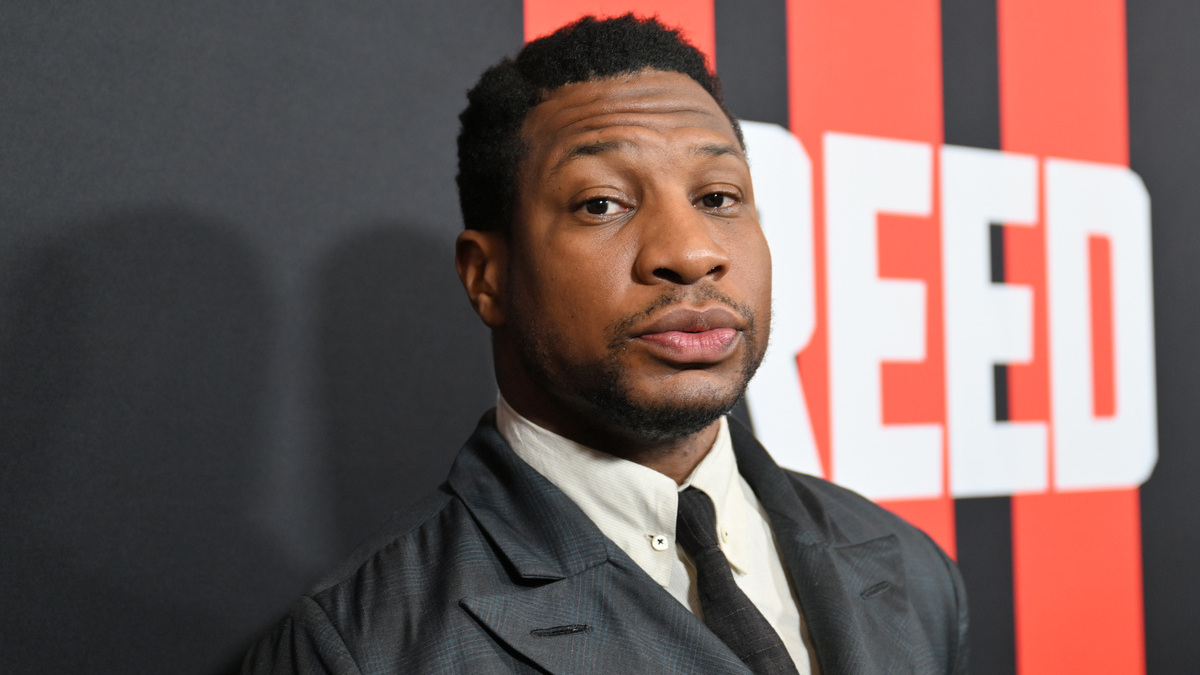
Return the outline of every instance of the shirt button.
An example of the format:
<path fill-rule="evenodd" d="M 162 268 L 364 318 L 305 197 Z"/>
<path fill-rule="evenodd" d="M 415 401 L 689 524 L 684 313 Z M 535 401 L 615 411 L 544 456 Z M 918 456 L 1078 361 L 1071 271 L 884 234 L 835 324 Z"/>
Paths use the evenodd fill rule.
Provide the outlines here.
<path fill-rule="evenodd" d="M 722 529 L 721 532 L 721 538 L 722 542 L 726 542 L 727 544 L 729 537 L 729 533 L 727 529 Z"/>
<path fill-rule="evenodd" d="M 666 551 L 669 547 L 669 538 L 665 535 L 660 534 L 651 536 L 651 544 L 653 549 L 657 551 Z"/>

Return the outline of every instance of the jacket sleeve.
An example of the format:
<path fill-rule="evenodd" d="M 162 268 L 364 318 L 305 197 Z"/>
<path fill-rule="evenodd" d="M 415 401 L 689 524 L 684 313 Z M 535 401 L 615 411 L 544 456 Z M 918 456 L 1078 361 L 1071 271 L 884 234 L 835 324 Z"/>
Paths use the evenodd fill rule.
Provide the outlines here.
<path fill-rule="evenodd" d="M 964 582 L 956 564 L 939 548 L 938 550 L 952 583 L 954 594 L 955 605 L 953 612 L 955 624 L 948 657 L 947 672 L 957 675 L 968 675 L 970 671 L 969 664 L 969 628 L 968 601 Z"/>
<path fill-rule="evenodd" d="M 324 609 L 310 597 L 305 596 L 275 630 L 266 636 L 249 651 L 242 665 L 242 675 L 272 675 L 322 673 L 338 675 L 362 675 L 359 668 L 338 631 L 330 621 Z"/>

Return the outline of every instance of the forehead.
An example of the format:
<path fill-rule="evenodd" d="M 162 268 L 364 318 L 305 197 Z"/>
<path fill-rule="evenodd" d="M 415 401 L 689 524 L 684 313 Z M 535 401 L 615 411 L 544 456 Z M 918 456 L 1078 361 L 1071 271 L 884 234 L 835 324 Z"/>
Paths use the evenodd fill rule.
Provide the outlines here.
<path fill-rule="evenodd" d="M 554 165 L 570 154 L 592 145 L 619 142 L 635 142 L 640 138 L 653 137 L 661 141 L 686 135 L 692 142 L 732 144 L 741 153 L 732 125 L 712 96 L 684 73 L 650 71 L 565 85 L 551 92 L 544 101 L 531 110 L 522 127 L 522 135 L 530 151 L 527 160 L 534 165 Z"/>

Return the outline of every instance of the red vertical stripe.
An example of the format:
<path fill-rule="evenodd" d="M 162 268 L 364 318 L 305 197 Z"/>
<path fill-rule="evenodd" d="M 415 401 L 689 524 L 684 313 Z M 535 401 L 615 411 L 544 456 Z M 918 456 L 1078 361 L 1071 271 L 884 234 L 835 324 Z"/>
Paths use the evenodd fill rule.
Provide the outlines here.
<path fill-rule="evenodd" d="M 1124 0 L 998 0 L 998 34 L 1001 94 L 1001 134 L 1003 149 L 1044 155 L 1122 164 L 1128 164 L 1128 129 Z"/>
<path fill-rule="evenodd" d="M 829 130 L 941 144 L 942 134 L 940 7 L 939 0 L 916 0 L 899 4 L 891 0 L 788 0 L 789 105 L 791 129 L 801 139 L 817 167 L 823 165 L 822 134 Z M 927 283 L 927 359 L 919 364 L 887 364 L 883 365 L 884 417 L 887 423 L 907 422 L 944 423 L 944 360 L 941 297 L 940 230 L 936 211 L 930 219 L 882 218 L 880 224 L 880 274 L 919 279 Z M 825 260 L 817 255 L 817 332 L 810 346 L 799 356 L 801 374 L 814 422 L 814 431 L 824 466 L 831 466 L 836 449 L 830 448 L 828 348 Z M 954 552 L 953 502 L 948 498 L 885 504 L 930 533 L 945 549 Z M 824 251 L 824 192 L 822 171 L 815 171 L 816 251 Z"/>
<path fill-rule="evenodd" d="M 548 34 L 583 15 L 616 16 L 631 12 L 639 16 L 657 16 L 663 24 L 673 28 L 680 28 L 687 39 L 709 57 L 711 63 L 715 56 L 715 23 L 714 0 L 641 0 L 637 2 L 629 0 L 524 0 L 526 41 Z"/>
<path fill-rule="evenodd" d="M 1015 603 L 1017 623 L 1018 672 L 1024 675 L 1077 673 L 1126 675 L 1145 672 L 1142 610 L 1139 495 L 1136 490 L 1038 495 L 1013 498 Z"/>
<path fill-rule="evenodd" d="M 1096 416 L 1113 416 L 1115 412 L 1115 364 L 1114 359 L 1111 254 L 1111 239 L 1101 236 L 1090 236 L 1089 241 L 1089 267 L 1091 295 L 1090 299 L 1093 371 L 1093 411 Z"/>
<path fill-rule="evenodd" d="M 1072 672 L 1140 673 L 1145 671 L 1141 578 L 1140 527 L 1137 490 L 1014 497 L 1013 503 L 1014 591 L 1016 615 L 1018 671 L 1024 675 Z M 1128 136 L 1124 5 L 1122 0 L 998 0 L 1002 143 L 1004 150 L 1122 164 L 1128 162 Z M 1038 240 L 1007 238 L 1017 283 L 1034 283 L 1037 304 L 1034 367 L 1014 370 L 1010 390 L 1016 419 L 1047 419 L 1050 413 L 1046 350 L 1044 231 L 1038 228 Z M 1101 270 L 1093 270 L 1093 282 L 1108 283 Z M 1093 290 L 1093 302 L 1103 297 Z"/>
<path fill-rule="evenodd" d="M 880 278 L 919 279 L 926 283 L 927 331 L 927 359 L 921 363 L 886 363 L 882 365 L 883 417 L 884 424 L 907 424 L 944 421 L 945 397 L 944 342 L 940 228 L 931 225 L 931 220 L 897 216 L 880 215 L 877 229 L 880 253 L 879 274 Z"/>

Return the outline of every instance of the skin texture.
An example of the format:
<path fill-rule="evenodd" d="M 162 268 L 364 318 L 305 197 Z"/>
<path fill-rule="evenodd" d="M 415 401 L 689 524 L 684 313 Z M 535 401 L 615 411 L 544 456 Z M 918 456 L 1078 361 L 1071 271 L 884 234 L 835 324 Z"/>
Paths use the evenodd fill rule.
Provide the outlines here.
<path fill-rule="evenodd" d="M 748 164 L 730 123 L 710 95 L 686 75 L 653 71 L 566 85 L 552 92 L 528 115 L 522 130 L 528 150 L 520 166 L 518 209 L 511 234 L 467 230 L 459 236 L 455 263 L 474 308 L 492 331 L 497 381 L 508 403 L 528 419 L 577 442 L 648 466 L 682 482 L 713 444 L 719 416 L 733 406 L 761 359 L 769 337 L 771 257 L 756 216 Z"/>

